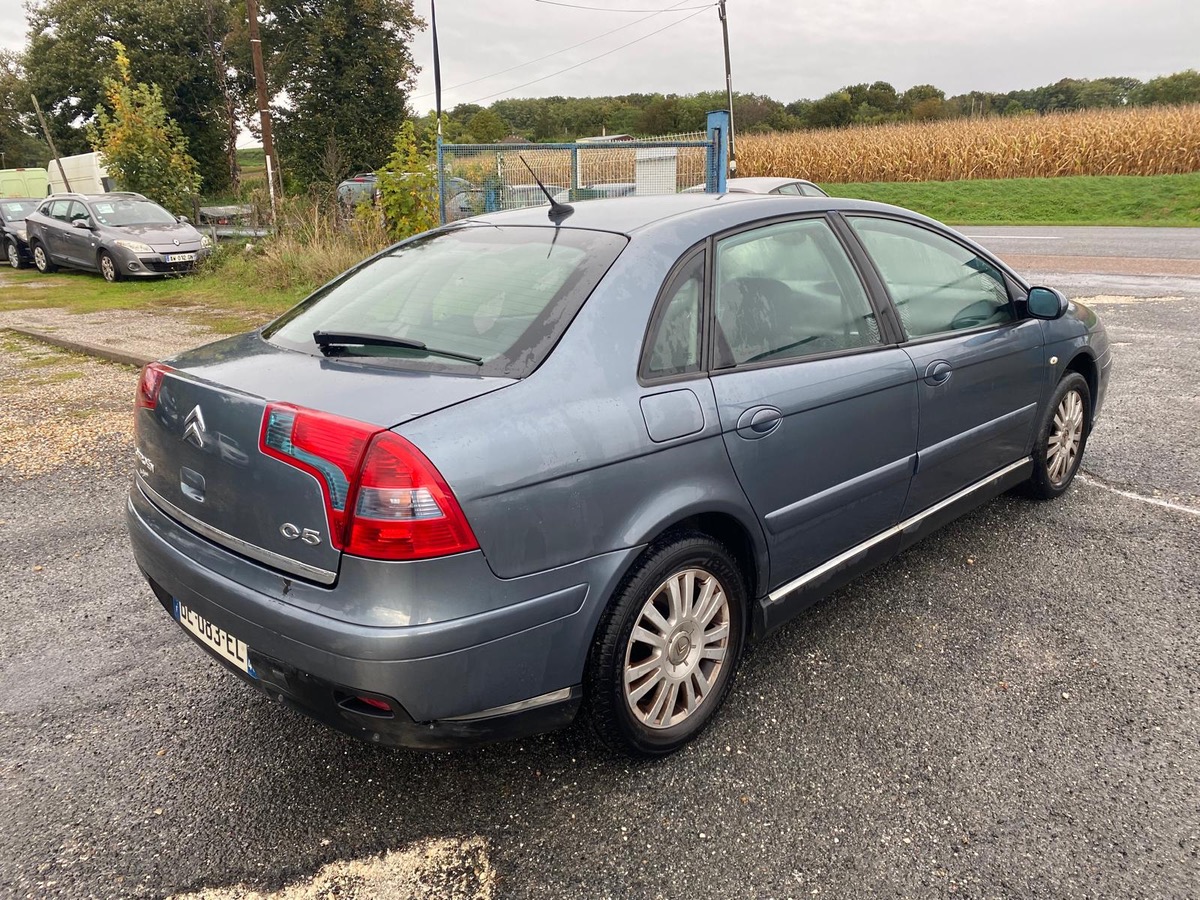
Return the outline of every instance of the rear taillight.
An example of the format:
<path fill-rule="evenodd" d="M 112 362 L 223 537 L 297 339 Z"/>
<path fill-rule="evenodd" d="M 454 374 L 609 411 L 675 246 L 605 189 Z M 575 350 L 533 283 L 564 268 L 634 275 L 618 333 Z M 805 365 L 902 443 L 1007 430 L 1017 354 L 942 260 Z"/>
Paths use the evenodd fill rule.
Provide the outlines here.
<path fill-rule="evenodd" d="M 392 433 L 364 423 L 287 404 L 270 404 L 265 411 L 259 445 L 263 453 L 313 474 L 322 487 L 329 522 L 331 543 L 338 549 L 366 558 L 399 560 L 423 559 L 477 549 L 478 544 L 451 490 L 429 460 L 409 442 Z"/>
<path fill-rule="evenodd" d="M 137 406 L 141 408 L 156 409 L 158 397 L 164 375 L 171 370 L 166 366 L 158 362 L 148 364 L 142 368 L 137 394 Z"/>
<path fill-rule="evenodd" d="M 411 443 L 389 431 L 383 431 L 372 440 L 361 470 L 354 511 L 347 534 L 346 553 L 380 559 L 420 559 L 448 555 L 478 548 L 478 544 L 466 518 L 448 486 L 429 460 Z"/>

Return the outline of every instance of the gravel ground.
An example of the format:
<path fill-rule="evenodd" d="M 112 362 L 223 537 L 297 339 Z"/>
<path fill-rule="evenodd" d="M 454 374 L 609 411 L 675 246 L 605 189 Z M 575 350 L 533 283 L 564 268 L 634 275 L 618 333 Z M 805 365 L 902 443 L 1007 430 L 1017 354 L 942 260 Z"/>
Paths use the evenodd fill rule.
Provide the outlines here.
<path fill-rule="evenodd" d="M 1096 476 L 1051 505 L 1004 497 L 960 520 L 818 606 L 751 651 L 722 714 L 704 738 L 668 760 L 638 765 L 600 751 L 582 729 L 460 753 L 420 754 L 362 745 L 291 713 L 238 683 L 172 626 L 141 581 L 129 554 L 121 514 L 127 483 L 128 432 L 104 438 L 63 463 L 41 464 L 61 439 L 50 425 L 11 420 L 28 433 L 0 474 L 0 866 L 0 897 L 160 896 L 195 890 L 218 898 L 285 889 L 284 897 L 333 896 L 376 896 L 615 897 L 1200 897 L 1200 593 L 1195 576 L 1200 546 L 1199 517 L 1113 493 L 1104 483 L 1193 505 L 1200 477 L 1194 311 L 1197 295 L 1154 302 L 1119 298 L 1099 306 L 1117 346 L 1117 379 L 1084 463 Z M 71 383 L 55 410 L 103 423 L 98 396 L 127 409 L 133 371 L 74 359 L 44 365 L 45 351 L 9 346 L 0 373 L 5 398 Z M 82 377 L 35 386 L 55 365 Z"/>
<path fill-rule="evenodd" d="M 187 349 L 214 341 L 226 335 L 188 317 L 197 314 L 194 310 L 158 309 L 152 310 L 109 310 L 98 313 L 74 313 L 63 309 L 49 307 L 0 312 L 0 328 L 21 327 L 44 332 L 85 344 L 119 350 L 149 359 L 165 358 Z M 248 329 L 261 323 L 248 318 L 244 327 Z"/>

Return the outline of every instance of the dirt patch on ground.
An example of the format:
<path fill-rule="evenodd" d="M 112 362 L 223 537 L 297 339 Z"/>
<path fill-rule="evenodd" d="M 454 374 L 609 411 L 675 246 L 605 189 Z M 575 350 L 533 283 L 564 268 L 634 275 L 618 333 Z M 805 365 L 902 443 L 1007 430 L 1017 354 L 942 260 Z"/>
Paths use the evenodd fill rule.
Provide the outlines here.
<path fill-rule="evenodd" d="M 33 341 L 0 334 L 0 475 L 26 477 L 43 474 L 62 467 L 100 467 L 109 472 L 132 468 L 128 455 L 132 439 L 134 395 L 138 374 L 134 368 L 98 362 L 82 356 L 65 353 Z"/>
<path fill-rule="evenodd" d="M 493 895 L 495 876 L 489 860 L 486 843 L 481 837 L 465 839 L 434 839 L 405 849 L 356 860 L 338 861 L 326 865 L 310 878 L 287 886 L 276 892 L 265 893 L 240 885 L 175 896 L 173 900 L 360 900 L 383 898 L 393 900 L 489 900 Z"/>
<path fill-rule="evenodd" d="M 266 316 L 223 315 L 219 320 L 214 312 L 210 318 L 216 320 L 217 328 L 204 324 L 199 311 L 186 309 L 144 310 L 108 310 L 96 313 L 73 313 L 62 309 L 49 307 L 18 310 L 0 313 L 0 327 L 21 327 L 49 333 L 75 342 L 118 350 L 143 358 L 160 359 L 215 341 L 232 333 L 250 330 L 262 324 Z"/>

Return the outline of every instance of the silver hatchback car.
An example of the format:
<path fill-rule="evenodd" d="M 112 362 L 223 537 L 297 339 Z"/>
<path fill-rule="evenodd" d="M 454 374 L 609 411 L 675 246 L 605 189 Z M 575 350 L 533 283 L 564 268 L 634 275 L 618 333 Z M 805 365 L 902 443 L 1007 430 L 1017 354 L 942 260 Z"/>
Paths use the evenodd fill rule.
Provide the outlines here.
<path fill-rule="evenodd" d="M 432 749 L 556 728 L 584 709 L 602 739 L 635 755 L 665 755 L 696 736 L 721 705 L 746 644 L 967 510 L 1016 485 L 1044 500 L 1067 491 L 1103 402 L 1112 362 L 1105 331 L 1094 313 L 1052 289 L 1032 286 L 985 250 L 934 221 L 895 207 L 852 200 L 752 195 L 676 195 L 527 209 L 468 220 L 400 243 L 357 266 L 265 328 L 146 367 L 137 400 L 135 477 L 126 513 L 136 559 L 163 608 L 191 638 L 241 678 L 295 709 L 366 740 Z"/>
<path fill-rule="evenodd" d="M 34 265 L 41 273 L 50 273 L 61 267 L 99 272 L 108 282 L 191 272 L 211 252 L 213 244 L 184 218 L 175 216 L 158 204 L 137 193 L 116 192 L 96 195 L 52 194 L 26 220 L 27 237 Z"/>

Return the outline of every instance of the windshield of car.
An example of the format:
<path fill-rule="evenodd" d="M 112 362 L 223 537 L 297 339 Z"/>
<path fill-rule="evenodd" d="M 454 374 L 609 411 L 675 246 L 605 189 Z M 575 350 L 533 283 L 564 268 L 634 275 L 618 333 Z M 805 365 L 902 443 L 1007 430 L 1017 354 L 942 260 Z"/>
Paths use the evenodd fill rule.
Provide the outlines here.
<path fill-rule="evenodd" d="M 101 225 L 122 227 L 126 226 L 159 225 L 175 224 L 177 220 L 172 214 L 157 204 L 147 200 L 120 199 L 91 202 L 91 208 L 96 221 Z"/>
<path fill-rule="evenodd" d="M 505 227 L 477 224 L 442 232 L 390 249 L 318 292 L 265 329 L 263 335 L 274 344 L 318 355 L 320 351 L 312 335 L 317 331 L 400 339 L 429 347 L 355 346 L 348 352 L 376 363 L 445 372 L 525 377 L 541 363 L 625 245 L 627 238 L 612 233 L 555 227 Z M 445 357 L 447 351 L 481 359 L 482 364 Z"/>
<path fill-rule="evenodd" d="M 6 201 L 0 202 L 0 211 L 2 211 L 4 220 L 10 222 L 17 222 L 22 221 L 37 208 L 37 201 Z"/>

